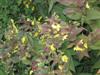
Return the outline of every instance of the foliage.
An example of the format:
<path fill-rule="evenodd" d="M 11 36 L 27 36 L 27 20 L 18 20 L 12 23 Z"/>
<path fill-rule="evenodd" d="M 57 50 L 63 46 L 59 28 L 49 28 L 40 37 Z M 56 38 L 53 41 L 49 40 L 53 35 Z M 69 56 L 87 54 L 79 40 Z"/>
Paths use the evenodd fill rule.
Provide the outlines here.
<path fill-rule="evenodd" d="M 0 0 L 0 75 L 99 75 L 100 73 L 100 0 Z"/>

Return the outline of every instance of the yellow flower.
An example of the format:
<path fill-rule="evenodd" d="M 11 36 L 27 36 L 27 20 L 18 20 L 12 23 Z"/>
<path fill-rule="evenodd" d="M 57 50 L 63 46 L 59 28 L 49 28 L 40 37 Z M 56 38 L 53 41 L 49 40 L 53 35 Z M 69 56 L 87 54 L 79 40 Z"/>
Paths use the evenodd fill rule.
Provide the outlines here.
<path fill-rule="evenodd" d="M 54 24 L 53 23 L 52 28 L 57 30 L 58 31 L 59 31 L 61 27 L 60 24 Z"/>
<path fill-rule="evenodd" d="M 43 17 L 41 15 L 38 19 L 38 21 L 41 21 Z"/>
<path fill-rule="evenodd" d="M 78 51 L 84 51 L 86 49 L 82 48 L 79 48 L 81 47 L 77 46 L 73 48 L 75 49 L 73 50 Z"/>
<path fill-rule="evenodd" d="M 67 39 L 68 37 L 68 35 L 64 35 L 62 39 L 63 40 Z"/>
<path fill-rule="evenodd" d="M 86 6 L 87 7 L 85 8 L 90 9 L 90 7 L 87 1 Z"/>
<path fill-rule="evenodd" d="M 84 47 L 87 48 L 88 48 L 88 47 L 87 43 L 84 43 Z"/>
<path fill-rule="evenodd" d="M 55 45 L 53 43 L 50 47 L 52 51 L 55 51 L 57 49 L 53 46 Z"/>
<path fill-rule="evenodd" d="M 35 24 L 33 19 L 31 23 L 33 26 Z"/>
<path fill-rule="evenodd" d="M 88 48 L 87 42 L 83 42 L 83 39 L 79 41 L 83 46 L 84 47 L 79 47 L 77 44 L 74 48 L 75 51 L 83 51 Z"/>
<path fill-rule="evenodd" d="M 32 75 L 33 73 L 32 69 L 31 71 L 30 69 L 29 75 Z"/>
<path fill-rule="evenodd" d="M 21 41 L 24 45 L 27 41 L 27 37 L 25 36 L 23 36 L 21 40 Z"/>
<path fill-rule="evenodd" d="M 37 32 L 33 35 L 36 37 L 40 34 Z"/>
<path fill-rule="evenodd" d="M 31 21 L 30 18 L 27 18 L 27 21 Z"/>
<path fill-rule="evenodd" d="M 12 26 L 15 31 L 15 33 L 18 33 L 18 30 L 13 19 L 11 19 Z M 13 30 L 12 31 L 13 33 Z"/>
<path fill-rule="evenodd" d="M 63 70 L 63 66 L 61 65 L 60 65 L 57 67 L 61 70 Z"/>
<path fill-rule="evenodd" d="M 29 8 L 29 5 L 28 4 L 24 5 L 27 7 L 25 8 Z"/>
<path fill-rule="evenodd" d="M 9 53 L 7 53 L 8 57 L 10 57 L 12 55 Z"/>
<path fill-rule="evenodd" d="M 23 1 L 23 4 L 26 4 L 26 1 Z"/>
<path fill-rule="evenodd" d="M 29 53 L 27 51 L 25 54 L 26 57 L 31 57 Z"/>
<path fill-rule="evenodd" d="M 68 57 L 65 55 L 64 54 L 61 58 L 63 62 L 68 62 Z"/>
<path fill-rule="evenodd" d="M 83 44 L 83 40 L 82 38 L 79 42 L 82 44 Z"/>
<path fill-rule="evenodd" d="M 53 37 L 56 38 L 60 36 L 61 35 L 57 34 Z"/>
<path fill-rule="evenodd" d="M 34 5 L 31 9 L 32 9 L 33 12 L 35 9 Z"/>
<path fill-rule="evenodd" d="M 52 32 L 55 34 L 56 34 L 59 32 L 57 31 Z"/>
<path fill-rule="evenodd" d="M 15 50 L 11 52 L 14 53 L 18 52 L 18 49 L 13 49 Z"/>
<path fill-rule="evenodd" d="M 14 49 L 18 49 L 18 45 L 17 44 L 14 48 Z"/>

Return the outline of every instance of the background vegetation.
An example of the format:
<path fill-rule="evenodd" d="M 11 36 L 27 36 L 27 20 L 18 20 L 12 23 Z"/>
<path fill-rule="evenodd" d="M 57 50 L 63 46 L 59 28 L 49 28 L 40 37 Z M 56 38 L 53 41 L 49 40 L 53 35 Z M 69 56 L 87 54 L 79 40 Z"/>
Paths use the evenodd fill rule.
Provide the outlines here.
<path fill-rule="evenodd" d="M 0 0 L 0 75 L 100 75 L 100 0 Z"/>

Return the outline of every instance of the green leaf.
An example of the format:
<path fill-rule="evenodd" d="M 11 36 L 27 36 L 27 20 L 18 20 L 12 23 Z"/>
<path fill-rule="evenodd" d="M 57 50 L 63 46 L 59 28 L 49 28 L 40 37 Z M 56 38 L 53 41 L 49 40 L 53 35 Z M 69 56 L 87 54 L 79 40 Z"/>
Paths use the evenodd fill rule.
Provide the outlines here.
<path fill-rule="evenodd" d="M 81 13 L 80 11 L 79 13 L 77 8 L 68 8 L 64 10 L 63 13 L 68 17 L 73 20 L 77 20 L 81 19 L 82 14 Z"/>
<path fill-rule="evenodd" d="M 38 38 L 34 37 L 33 37 L 29 35 L 28 37 L 27 35 L 30 45 L 31 43 L 31 47 L 35 50 L 42 50 L 42 43 Z"/>
<path fill-rule="evenodd" d="M 87 11 L 87 20 L 93 20 L 100 19 L 100 11 L 93 9 L 91 9 Z"/>
<path fill-rule="evenodd" d="M 74 73 L 75 71 L 75 67 L 72 57 L 70 57 L 69 67 L 71 71 L 72 70 Z"/>
<path fill-rule="evenodd" d="M 73 60 L 75 67 L 79 65 L 81 64 L 76 60 Z"/>
<path fill-rule="evenodd" d="M 39 12 L 42 16 L 43 17 L 45 18 L 48 14 L 48 10 L 45 5 L 40 3 L 40 4 L 37 5 L 37 6 L 39 10 Z"/>
<path fill-rule="evenodd" d="M 45 63 L 44 65 L 44 62 L 41 62 L 39 63 L 38 64 L 39 67 L 44 67 Z"/>
<path fill-rule="evenodd" d="M 63 5 L 57 4 L 56 4 L 53 9 L 52 11 L 53 13 L 56 12 L 58 14 L 62 14 L 63 16 L 63 12 L 65 8 Z"/>
<path fill-rule="evenodd" d="M 77 74 L 80 75 L 93 75 L 90 73 L 79 73 L 81 74 Z"/>
<path fill-rule="evenodd" d="M 0 52 L 3 52 L 5 50 L 2 48 L 0 48 Z"/>
<path fill-rule="evenodd" d="M 70 19 L 75 20 L 79 20 L 81 18 L 81 14 L 76 12 L 77 13 L 72 13 L 74 14 L 67 15 Z"/>
<path fill-rule="evenodd" d="M 67 49 L 67 46 L 69 43 L 66 39 L 62 44 L 60 49 L 65 50 Z"/>
<path fill-rule="evenodd" d="M 100 28 L 100 20 L 96 20 L 95 24 L 96 22 L 95 26 L 96 28 Z"/>
<path fill-rule="evenodd" d="M 35 3 L 43 3 L 45 1 L 43 0 L 34 0 Z"/>
<path fill-rule="evenodd" d="M 95 50 L 100 49 L 100 41 L 96 41 L 96 43 L 90 45 L 90 48 L 95 49 Z"/>
<path fill-rule="evenodd" d="M 50 14 L 50 10 L 51 11 L 53 7 L 55 2 L 57 1 L 53 0 L 49 0 L 49 11 L 48 11 Z"/>
<path fill-rule="evenodd" d="M 71 71 L 75 72 L 75 67 L 73 59 L 70 52 L 69 52 L 67 49 L 66 54 L 69 58 L 68 66 L 70 70 L 73 70 Z"/>
<path fill-rule="evenodd" d="M 96 61 L 96 62 L 93 67 L 94 68 L 100 68 L 100 60 Z"/>
<path fill-rule="evenodd" d="M 31 61 L 27 59 L 22 59 L 22 63 L 27 65 L 31 64 Z"/>
<path fill-rule="evenodd" d="M 3 6 L 7 6 L 8 4 L 7 5 L 8 1 L 6 0 L 0 0 L 0 5 Z"/>
<path fill-rule="evenodd" d="M 73 74 L 69 71 L 68 70 L 67 75 L 71 75 Z"/>
<path fill-rule="evenodd" d="M 99 49 L 97 56 L 100 56 L 100 51 Z"/>
<path fill-rule="evenodd" d="M 20 5 L 22 1 L 23 0 L 17 0 L 18 5 Z"/>
<path fill-rule="evenodd" d="M 100 28 L 100 19 L 92 21 L 88 21 L 86 22 L 90 25 L 91 29 L 95 30 L 96 29 Z"/>
<path fill-rule="evenodd" d="M 52 13 L 55 13 L 56 12 L 58 16 L 59 14 L 59 18 L 63 21 L 67 21 L 65 20 L 67 19 L 64 13 L 63 12 L 66 7 L 62 5 L 58 4 L 54 5 L 54 6 L 52 10 Z"/>
<path fill-rule="evenodd" d="M 0 70 L 0 75 L 5 75 L 3 71 Z"/>
<path fill-rule="evenodd" d="M 6 72 L 0 69 L 0 75 L 8 75 L 5 73 Z"/>

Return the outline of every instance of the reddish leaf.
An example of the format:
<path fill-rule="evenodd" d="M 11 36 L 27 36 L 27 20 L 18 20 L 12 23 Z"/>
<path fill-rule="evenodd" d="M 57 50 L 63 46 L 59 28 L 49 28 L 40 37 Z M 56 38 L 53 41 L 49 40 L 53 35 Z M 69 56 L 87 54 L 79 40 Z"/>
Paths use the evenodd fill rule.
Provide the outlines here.
<path fill-rule="evenodd" d="M 62 4 L 67 5 L 73 5 L 71 4 L 81 7 L 85 4 L 86 0 L 56 0 Z"/>
<path fill-rule="evenodd" d="M 77 52 L 79 60 L 83 59 L 83 57 L 89 57 L 88 51 L 84 50 L 86 51 L 79 51 Z"/>

